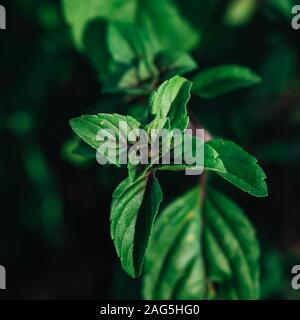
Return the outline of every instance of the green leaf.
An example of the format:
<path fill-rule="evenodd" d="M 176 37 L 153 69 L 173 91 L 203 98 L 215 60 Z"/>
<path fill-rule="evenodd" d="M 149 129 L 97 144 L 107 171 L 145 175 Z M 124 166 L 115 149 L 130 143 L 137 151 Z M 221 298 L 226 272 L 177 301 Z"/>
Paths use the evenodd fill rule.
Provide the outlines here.
<path fill-rule="evenodd" d="M 159 183 L 155 177 L 147 175 L 133 182 L 128 178 L 123 181 L 117 188 L 113 194 L 111 210 L 111 236 L 114 242 L 118 256 L 120 257 L 123 269 L 132 277 L 137 277 L 141 275 L 145 254 L 154 221 L 158 211 L 162 198 L 162 192 Z"/>
<path fill-rule="evenodd" d="M 200 188 L 195 188 L 171 203 L 161 214 L 154 227 L 146 257 L 143 285 L 143 294 L 145 299 L 257 299 L 259 295 L 259 265 L 258 261 L 260 253 L 254 229 L 240 208 L 225 196 L 214 190 L 207 189 L 202 211 L 200 207 Z"/>
<path fill-rule="evenodd" d="M 265 180 L 266 176 L 262 168 L 258 165 L 257 160 L 254 156 L 251 155 L 233 142 L 221 139 L 218 139 L 207 142 L 219 155 L 224 165 L 226 172 L 216 172 L 222 177 L 230 182 L 237 187 L 246 192 L 254 196 L 260 197 L 264 197 L 268 195 L 267 185 Z"/>
<path fill-rule="evenodd" d="M 84 165 L 90 162 L 90 160 L 95 159 L 96 155 L 96 154 L 95 150 L 90 147 L 90 146 L 86 144 L 78 137 L 73 136 L 73 138 L 66 141 L 65 142 L 62 148 L 62 155 L 64 159 L 70 162 L 75 165 Z"/>
<path fill-rule="evenodd" d="M 134 105 L 129 105 L 127 109 L 127 115 L 128 115 L 138 120 L 142 125 L 146 123 L 148 119 L 149 115 L 149 111 L 147 107 L 146 108 L 144 104 L 132 104 Z"/>
<path fill-rule="evenodd" d="M 92 147 L 96 149 L 100 146 L 100 142 L 96 141 L 96 136 L 100 129 L 110 130 L 114 133 L 116 137 L 122 136 L 126 140 L 129 132 L 140 127 L 140 123 L 131 117 L 117 114 L 111 114 L 101 113 L 97 115 L 84 115 L 80 117 L 74 118 L 70 120 L 70 124 L 74 132 L 82 139 Z M 119 126 L 120 122 L 126 122 L 128 129 L 128 133 L 124 128 Z"/>
<path fill-rule="evenodd" d="M 196 69 L 197 65 L 196 61 L 192 57 L 192 56 L 185 52 L 174 50 L 167 50 L 159 53 L 155 58 L 155 62 L 160 71 L 162 79 L 168 79 L 176 75 L 182 75 L 186 73 L 190 72 Z"/>
<path fill-rule="evenodd" d="M 290 24 L 293 14 L 292 13 L 292 9 L 295 5 L 299 4 L 299 2 L 295 0 L 267 0 L 266 3 L 266 4 L 269 8 L 268 9 L 275 12 L 287 22 Z"/>
<path fill-rule="evenodd" d="M 204 166 L 206 170 L 211 171 L 218 173 L 226 173 L 226 169 L 220 156 L 216 149 L 215 149 L 210 145 L 206 142 L 205 141 L 204 148 Z"/>
<path fill-rule="evenodd" d="M 157 76 L 158 72 L 154 64 L 154 53 L 150 43 L 150 41 L 146 33 L 131 24 L 119 23 L 110 23 L 108 30 L 108 45 L 111 56 L 114 62 L 112 66 L 111 74 L 106 81 L 104 89 L 105 92 L 125 92 L 133 94 L 140 94 L 149 92 Z"/>
<path fill-rule="evenodd" d="M 80 46 L 79 50 L 81 50 L 86 54 L 95 70 L 96 75 L 101 82 L 106 82 L 108 77 L 110 76 L 111 57 L 108 49 L 107 38 L 107 33 L 108 25 L 106 21 L 98 19 L 90 22 L 87 26 L 84 33 L 83 41 L 84 51 Z"/>
<path fill-rule="evenodd" d="M 102 91 L 104 93 L 114 93 L 112 94 L 121 93 L 125 93 L 131 95 L 146 95 L 150 92 L 152 87 L 155 80 L 154 74 L 150 75 L 146 68 L 144 61 L 140 61 L 135 65 L 131 65 L 127 66 L 119 64 L 114 65 L 113 69 L 107 77 L 104 83 Z"/>
<path fill-rule="evenodd" d="M 203 249 L 208 278 L 211 282 L 211 285 L 215 287 L 217 298 L 226 299 L 259 299 L 259 259 L 260 253 L 255 230 L 241 209 L 229 199 L 215 190 L 209 189 L 206 194 L 206 197 L 203 208 L 204 231 L 203 240 Z"/>
<path fill-rule="evenodd" d="M 136 17 L 137 17 L 136 22 L 140 27 L 146 30 L 149 34 L 155 47 L 157 52 L 167 49 L 176 49 L 186 51 L 188 51 L 194 48 L 198 45 L 200 39 L 200 35 L 199 31 L 194 30 L 190 23 L 183 18 L 174 2 L 170 0 L 139 0 L 139 4 L 137 8 Z"/>
<path fill-rule="evenodd" d="M 78 50 L 85 53 L 91 61 L 94 68 L 95 68 L 97 75 L 101 81 L 105 81 L 110 72 L 109 68 L 110 62 L 110 54 L 108 50 L 107 37 L 107 24 L 111 21 L 131 22 L 135 19 L 136 1 L 114 0 L 107 1 L 105 0 L 87 0 L 83 1 L 73 0 L 63 0 L 63 8 L 66 21 L 70 25 L 75 44 Z"/>
<path fill-rule="evenodd" d="M 82 49 L 84 46 L 84 42 L 83 42 L 86 30 L 88 29 L 88 25 L 94 21 L 100 18 L 108 21 L 112 21 L 133 22 L 136 8 L 136 1 L 114 0 L 107 1 L 105 0 L 87 0 L 83 1 L 73 0 L 63 0 L 63 7 L 66 20 L 71 27 L 72 27 L 72 31 L 77 47 Z"/>
<path fill-rule="evenodd" d="M 150 61 L 154 59 L 154 52 L 150 42 L 147 34 L 142 30 L 138 28 L 133 24 L 127 23 L 114 22 L 109 24 L 108 31 L 108 44 L 111 55 L 114 61 L 125 64 L 131 64 L 137 59 L 143 58 L 147 61 Z"/>
<path fill-rule="evenodd" d="M 176 76 L 171 79 L 164 82 L 151 96 L 149 101 L 151 113 L 155 116 L 154 120 L 149 124 L 149 129 L 163 129 L 169 118 L 170 124 L 170 129 L 179 129 L 183 131 L 187 128 L 189 122 L 189 118 L 187 112 L 186 105 L 190 98 L 190 92 L 192 83 L 184 78 Z"/>
<path fill-rule="evenodd" d="M 218 96 L 232 91 L 240 88 L 247 87 L 257 84 L 261 82 L 261 78 L 249 69 L 248 68 L 236 65 L 225 65 L 213 68 L 204 71 L 195 76 L 193 80 L 194 84 L 193 88 L 193 92 L 202 98 L 210 99 Z"/>
<path fill-rule="evenodd" d="M 199 199 L 200 199 L 200 190 L 196 188 L 177 199 L 166 208 L 161 214 L 154 227 L 146 257 L 143 286 L 143 294 L 145 299 L 200 299 L 204 298 L 206 293 L 205 272 L 202 257 L 202 249 L 200 243 L 201 223 Z"/>
<path fill-rule="evenodd" d="M 96 137 L 98 133 L 101 129 L 106 131 L 111 134 L 111 141 L 112 143 L 111 148 L 117 151 L 119 147 L 122 147 L 122 141 L 128 142 L 128 135 L 131 131 L 140 127 L 140 123 L 133 118 L 132 117 L 115 114 L 109 114 L 101 113 L 97 115 L 86 115 L 72 119 L 70 120 L 70 124 L 74 132 L 85 142 L 93 148 L 98 149 L 103 143 L 107 143 L 107 141 L 97 141 Z M 117 157 L 117 162 L 111 161 L 119 166 L 118 159 Z M 127 129 L 120 123 L 127 124 Z M 110 160 L 106 153 L 102 155 L 106 156 Z M 115 142 L 118 143 L 116 150 Z M 116 152 L 116 153 L 118 157 L 118 152 Z"/>
<path fill-rule="evenodd" d="M 63 0 L 63 9 L 66 21 L 70 25 L 74 40 L 78 49 L 84 52 L 88 55 L 97 71 L 100 80 L 105 80 L 108 72 L 108 67 L 109 55 L 106 43 L 106 36 L 107 32 L 106 27 L 107 23 L 113 22 L 132 23 L 145 34 L 147 34 L 150 40 L 148 43 L 152 45 L 156 53 L 166 49 L 170 49 L 191 50 L 199 43 L 199 33 L 194 30 L 188 22 L 183 19 L 176 6 L 171 0 L 154 0 L 150 1 L 146 0 L 87 0 L 83 1 L 73 0 Z"/>
<path fill-rule="evenodd" d="M 203 148 L 203 159 L 198 159 L 198 165 L 192 164 L 188 164 L 184 163 L 180 164 L 175 164 L 173 159 L 171 156 L 171 164 L 167 165 L 161 165 L 157 167 L 157 170 L 164 171 L 180 171 L 189 169 L 193 169 L 198 170 L 202 168 L 206 170 L 215 172 L 226 173 L 226 170 L 222 161 L 217 151 L 207 143 L 205 143 L 199 138 L 194 136 L 190 136 L 190 138 L 192 141 L 191 145 L 192 147 L 192 155 L 195 156 L 196 154 L 196 147 L 200 147 Z M 189 149 L 182 147 L 182 152 L 185 150 L 189 150 Z M 198 145 L 196 144 L 196 140 L 198 140 Z M 185 159 L 182 153 L 182 159 Z M 191 141 L 185 140 L 189 143 Z M 187 134 L 186 138 L 189 137 Z M 183 143 L 184 145 L 184 140 Z"/>
<path fill-rule="evenodd" d="M 150 1 L 146 0 L 134 0 L 130 1 L 126 0 L 87 0 L 83 1 L 73 0 L 63 0 L 63 7 L 66 20 L 72 28 L 73 35 L 77 45 L 82 48 L 84 34 L 88 24 L 100 18 L 109 21 L 114 21 L 134 23 L 149 34 L 157 50 L 168 49 L 174 49 L 189 50 L 194 48 L 199 43 L 199 33 L 195 31 L 192 27 L 181 15 L 175 4 L 169 0 L 154 0 Z"/>

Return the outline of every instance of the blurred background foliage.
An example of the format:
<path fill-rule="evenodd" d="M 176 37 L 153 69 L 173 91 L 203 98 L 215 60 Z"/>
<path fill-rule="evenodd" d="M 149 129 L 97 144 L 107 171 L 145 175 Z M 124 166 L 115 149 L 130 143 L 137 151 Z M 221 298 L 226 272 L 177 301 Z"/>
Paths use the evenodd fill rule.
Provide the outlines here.
<path fill-rule="evenodd" d="M 86 113 L 113 112 L 133 114 L 141 119 L 145 116 L 146 99 L 132 100 L 125 94 L 103 94 L 101 88 L 108 62 L 104 46 L 105 23 L 113 17 L 121 21 L 136 23 L 141 28 L 150 28 L 160 36 L 160 43 L 153 43 L 157 53 L 162 47 L 189 50 L 197 62 L 200 70 L 220 64 L 233 63 L 250 67 L 264 79 L 261 85 L 229 94 L 213 100 L 202 100 L 194 96 L 190 104 L 196 117 L 214 135 L 234 140 L 257 157 L 267 173 L 270 196 L 265 199 L 251 198 L 218 179 L 213 182 L 243 207 L 256 226 L 262 249 L 262 273 L 261 286 L 262 298 L 297 299 L 300 293 L 291 289 L 291 267 L 300 263 L 300 200 L 298 196 L 300 167 L 300 32 L 291 28 L 291 8 L 298 1 L 288 0 L 213 0 L 133 1 L 111 0 L 109 6 L 104 6 L 102 0 L 74 1 L 71 10 L 65 7 L 73 1 L 45 0 L 11 0 L 0 2 L 7 10 L 7 30 L 0 32 L 1 54 L 0 121 L 1 143 L 0 171 L 2 203 L 0 214 L 0 264 L 6 266 L 8 274 L 8 290 L 6 296 L 12 298 L 73 298 L 77 299 L 122 298 L 140 298 L 140 280 L 130 280 L 121 270 L 109 234 L 109 210 L 112 191 L 127 172 L 98 166 L 93 159 L 87 161 L 75 153 L 78 143 L 72 135 L 68 122 L 70 118 Z M 165 196 L 165 204 L 197 182 L 194 178 L 175 173 L 162 173 L 161 178 Z M 73 25 L 73 35 L 69 24 Z"/>

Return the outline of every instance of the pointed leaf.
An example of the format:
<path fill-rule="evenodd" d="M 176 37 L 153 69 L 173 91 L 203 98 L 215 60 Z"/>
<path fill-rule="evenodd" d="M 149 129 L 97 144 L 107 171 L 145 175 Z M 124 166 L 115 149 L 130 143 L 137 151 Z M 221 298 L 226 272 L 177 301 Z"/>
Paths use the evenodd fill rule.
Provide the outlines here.
<path fill-rule="evenodd" d="M 195 188 L 171 203 L 161 214 L 155 225 L 147 253 L 143 283 L 143 296 L 147 299 L 259 299 L 259 265 L 258 261 L 260 253 L 254 229 L 240 208 L 222 194 L 212 189 L 206 190 L 206 196 L 204 201 L 203 210 L 201 210 L 199 200 L 201 196 L 199 188 Z"/>
<path fill-rule="evenodd" d="M 162 200 L 162 192 L 159 183 L 155 177 L 147 175 L 133 182 L 128 178 L 123 181 L 117 188 L 113 194 L 111 210 L 111 236 L 114 242 L 118 256 L 120 257 L 123 269 L 132 277 L 137 277 L 141 275 L 144 258 L 152 228 L 155 218 Z"/>
<path fill-rule="evenodd" d="M 248 68 L 236 65 L 224 65 L 218 67 L 212 68 L 204 71 L 200 73 L 193 78 L 194 85 L 193 88 L 193 92 L 202 98 L 210 99 L 218 96 L 232 91 L 240 88 L 247 87 L 257 84 L 261 82 L 261 78 Z"/>
<path fill-rule="evenodd" d="M 253 156 L 234 143 L 233 142 L 221 139 L 218 139 L 207 142 L 219 155 L 224 165 L 226 172 L 216 172 L 222 177 L 230 182 L 242 190 L 254 196 L 261 197 L 267 196 L 268 192 L 266 182 L 266 176 L 264 172 L 257 162 L 257 159 Z"/>
<path fill-rule="evenodd" d="M 186 105 L 190 98 L 191 82 L 179 76 L 176 76 L 171 79 L 166 81 L 151 95 L 149 103 L 150 104 L 151 112 L 155 117 L 153 121 L 149 125 L 149 129 L 162 129 L 165 125 L 169 118 L 170 124 L 170 129 L 175 129 L 186 130 L 189 120 L 187 113 Z"/>
<path fill-rule="evenodd" d="M 205 143 L 199 138 L 194 136 L 190 136 L 190 138 L 192 141 L 192 154 L 194 158 L 197 155 L 196 148 L 203 148 L 203 154 L 198 153 L 198 157 L 201 157 L 197 159 L 197 163 L 192 164 L 188 164 L 183 161 L 187 158 L 184 158 L 184 151 L 188 151 L 182 145 L 182 155 L 181 155 L 183 162 L 182 164 L 175 164 L 174 160 L 171 156 L 171 163 L 168 165 L 160 165 L 156 168 L 161 171 L 180 171 L 189 169 L 193 169 L 199 171 L 199 169 L 204 169 L 210 171 L 218 172 L 222 173 L 226 173 L 226 170 L 220 157 L 217 151 L 211 146 L 207 143 Z M 197 145 L 196 140 L 199 140 Z M 199 149 L 198 152 L 202 152 Z M 189 137 L 187 134 L 186 138 Z M 172 155 L 172 150 L 171 153 Z"/>
<path fill-rule="evenodd" d="M 108 114 L 102 113 L 97 115 L 85 115 L 80 117 L 74 118 L 70 120 L 70 124 L 74 132 L 85 142 L 92 147 L 98 150 L 98 149 L 103 143 L 107 143 L 107 141 L 97 141 L 97 135 L 101 129 L 106 131 L 104 132 L 110 133 L 111 146 L 107 146 L 115 151 L 112 153 L 116 154 L 116 159 L 110 158 L 108 154 L 101 154 L 105 157 L 111 162 L 119 166 L 119 156 L 123 152 L 119 152 L 121 147 L 126 151 L 128 139 L 128 134 L 133 130 L 139 128 L 140 123 L 133 118 L 132 117 L 115 114 Z M 127 124 L 127 131 L 126 128 L 123 124 Z"/>

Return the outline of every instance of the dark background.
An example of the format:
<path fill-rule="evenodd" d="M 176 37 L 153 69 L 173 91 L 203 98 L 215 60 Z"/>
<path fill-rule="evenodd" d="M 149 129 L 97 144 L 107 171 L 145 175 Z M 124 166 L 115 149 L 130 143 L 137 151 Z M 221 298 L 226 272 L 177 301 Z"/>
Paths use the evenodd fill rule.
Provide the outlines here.
<path fill-rule="evenodd" d="M 140 280 L 130 280 L 120 269 L 109 233 L 109 211 L 112 191 L 127 173 L 113 168 L 103 168 L 93 163 L 70 162 L 68 156 L 68 142 L 72 135 L 68 122 L 72 117 L 93 111 L 109 110 L 113 97 L 101 94 L 101 86 L 88 60 L 75 49 L 69 28 L 64 21 L 60 0 L 11 0 L 0 2 L 7 10 L 7 30 L 0 30 L 0 131 L 1 141 L 0 174 L 1 187 L 0 228 L 0 264 L 5 266 L 7 271 L 7 291 L 0 291 L 0 298 L 35 299 L 80 299 L 139 298 Z M 197 98 L 192 99 L 193 111 L 212 134 L 233 140 L 257 156 L 268 176 L 269 197 L 264 199 L 252 198 L 217 178 L 213 182 L 240 204 L 256 226 L 262 249 L 262 298 L 297 299 L 300 293 L 291 289 L 291 269 L 294 264 L 300 264 L 300 138 L 300 30 L 296 31 L 291 28 L 289 12 L 276 4 L 290 1 L 256 1 L 256 10 L 245 9 L 234 18 L 230 15 L 231 1 L 216 1 L 177 0 L 181 12 L 202 34 L 202 43 L 193 53 L 201 69 L 219 64 L 236 63 L 250 67 L 263 77 L 263 83 L 257 87 L 236 92 L 211 101 L 204 101 Z M 160 176 L 164 193 L 164 204 L 196 183 L 195 179 L 181 174 L 167 173 Z"/>

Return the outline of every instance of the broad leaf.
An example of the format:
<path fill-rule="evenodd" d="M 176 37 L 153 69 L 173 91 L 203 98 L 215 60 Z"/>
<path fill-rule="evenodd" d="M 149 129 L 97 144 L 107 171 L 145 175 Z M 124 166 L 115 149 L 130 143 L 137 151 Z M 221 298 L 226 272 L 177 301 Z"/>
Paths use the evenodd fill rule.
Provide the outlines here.
<path fill-rule="evenodd" d="M 140 0 L 137 7 L 136 18 L 137 16 L 136 23 L 148 32 L 157 51 L 158 52 L 167 49 L 178 49 L 188 51 L 196 47 L 199 42 L 199 31 L 194 30 L 187 20 L 183 19 L 174 1 L 168 0 Z"/>
<path fill-rule="evenodd" d="M 214 190 L 206 190 L 203 210 L 200 209 L 200 191 L 198 187 L 177 199 L 163 211 L 155 225 L 146 257 L 144 278 L 143 295 L 147 299 L 257 299 L 259 295 L 259 249 L 254 230 L 241 209 L 225 196 Z"/>
<path fill-rule="evenodd" d="M 153 121 L 149 124 L 148 129 L 160 129 L 164 128 L 169 119 L 170 122 L 170 129 L 179 129 L 182 131 L 186 129 L 188 125 L 189 119 L 187 112 L 186 105 L 190 98 L 191 82 L 179 76 L 176 76 L 171 79 L 166 81 L 151 95 L 149 103 L 151 112 L 155 117 Z"/>
<path fill-rule="evenodd" d="M 200 195 L 200 190 L 196 188 L 177 199 L 162 212 L 154 227 L 147 253 L 145 265 L 143 294 L 145 299 L 204 299 L 206 291 L 206 284 L 205 273 L 202 256 L 202 250 L 200 242 L 200 235 L 202 226 L 200 214 L 200 207 L 199 203 Z"/>
<path fill-rule="evenodd" d="M 221 139 L 218 139 L 207 142 L 219 155 L 224 165 L 226 172 L 216 172 L 221 176 L 242 190 L 254 196 L 261 197 L 267 196 L 268 192 L 266 182 L 266 176 L 264 172 L 257 162 L 257 159 L 244 150 L 233 142 Z"/>
<path fill-rule="evenodd" d="M 197 63 L 188 53 L 180 51 L 174 50 L 168 50 L 159 53 L 155 58 L 155 62 L 160 72 L 162 79 L 168 79 L 176 75 L 182 75 L 189 72 L 194 71 L 197 67 Z"/>
<path fill-rule="evenodd" d="M 257 84 L 261 82 L 261 78 L 249 69 L 248 68 L 236 65 L 225 65 L 213 68 L 204 71 L 200 73 L 193 78 L 194 85 L 193 86 L 193 92 L 202 98 L 207 98 L 205 99 L 213 98 L 240 88 L 247 87 Z"/>
<path fill-rule="evenodd" d="M 144 258 L 152 228 L 155 218 L 162 200 L 162 192 L 159 184 L 156 178 L 152 176 L 147 175 L 131 183 L 129 178 L 125 179 L 117 188 L 113 194 L 111 210 L 111 235 L 115 245 L 117 253 L 120 258 L 123 269 L 132 277 L 137 277 L 141 275 Z"/>
<path fill-rule="evenodd" d="M 216 298 L 227 299 L 259 299 L 259 260 L 260 252 L 255 231 L 251 224 L 241 209 L 229 199 L 215 190 L 209 189 L 206 194 L 206 197 L 203 208 L 204 231 L 203 240 L 203 249 L 205 262 L 207 270 L 207 276 L 210 282 L 210 287 L 214 292 Z"/>
<path fill-rule="evenodd" d="M 80 48 L 83 48 L 84 44 L 84 39 L 86 30 L 88 30 L 88 25 L 94 21 L 99 19 L 104 19 L 108 21 L 113 21 L 132 22 L 134 19 L 136 7 L 136 1 L 114 0 L 107 1 L 105 0 L 87 0 L 83 1 L 73 0 L 63 0 L 64 13 L 67 21 L 71 26 L 76 45 Z"/>

